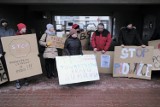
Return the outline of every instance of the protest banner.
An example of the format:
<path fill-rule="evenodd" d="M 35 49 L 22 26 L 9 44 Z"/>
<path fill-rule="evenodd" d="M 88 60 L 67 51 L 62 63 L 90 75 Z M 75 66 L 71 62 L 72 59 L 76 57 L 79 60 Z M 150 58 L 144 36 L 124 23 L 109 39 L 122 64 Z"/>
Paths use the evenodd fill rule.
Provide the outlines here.
<path fill-rule="evenodd" d="M 4 69 L 3 65 L 0 59 L 0 84 L 2 84 L 8 81 L 7 75 L 5 70 Z"/>
<path fill-rule="evenodd" d="M 12 81 L 19 79 L 25 78 L 36 75 L 41 74 L 42 72 L 39 56 L 38 58 L 38 51 L 36 35 L 34 34 L 29 34 L 27 35 L 13 36 L 7 37 L 3 37 L 1 38 L 4 52 L 6 52 L 5 57 L 6 62 L 9 76 L 9 80 Z"/>
<path fill-rule="evenodd" d="M 113 74 L 113 66 L 114 52 L 112 51 L 108 51 L 104 54 L 103 54 L 99 51 L 100 52 L 88 51 L 83 51 L 84 56 L 85 55 L 90 54 L 94 54 L 96 57 L 97 64 L 99 73 Z"/>
<path fill-rule="evenodd" d="M 153 50 L 154 50 L 152 46 L 149 46 L 145 48 L 134 46 L 125 46 L 125 48 L 120 47 L 122 46 L 117 46 L 116 48 L 115 46 L 114 60 L 113 77 L 129 77 L 133 78 L 146 79 L 150 80 L 151 78 L 151 73 L 153 61 L 152 60 L 153 54 Z"/>
<path fill-rule="evenodd" d="M 62 85 L 77 83 L 91 81 L 95 81 L 100 79 L 99 76 L 96 60 L 95 56 L 93 55 L 78 55 L 74 56 L 68 56 L 56 57 L 56 61 L 58 73 L 59 80 L 59 84 Z"/>
<path fill-rule="evenodd" d="M 90 36 L 86 33 L 88 32 L 83 32 L 79 34 L 78 37 L 80 39 L 82 47 L 83 50 L 87 50 L 89 48 L 90 38 Z"/>
<path fill-rule="evenodd" d="M 154 49 L 153 60 L 153 66 L 152 70 L 157 71 L 159 71 L 160 69 L 160 49 Z"/>
<path fill-rule="evenodd" d="M 148 44 L 150 46 L 154 46 L 155 49 L 160 49 L 160 40 L 152 40 L 154 41 L 149 41 Z"/>
<path fill-rule="evenodd" d="M 57 48 L 63 49 L 64 48 L 64 44 L 66 39 L 67 38 L 54 36 L 50 39 L 52 39 L 51 42 L 52 42 L 52 46 L 56 47 Z"/>

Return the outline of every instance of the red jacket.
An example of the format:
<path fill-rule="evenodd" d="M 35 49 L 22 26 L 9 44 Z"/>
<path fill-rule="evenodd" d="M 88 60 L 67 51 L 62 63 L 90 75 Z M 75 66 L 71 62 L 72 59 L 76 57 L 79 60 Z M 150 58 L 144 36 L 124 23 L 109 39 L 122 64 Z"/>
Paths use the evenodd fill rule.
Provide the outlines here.
<path fill-rule="evenodd" d="M 111 33 L 110 35 L 109 31 L 105 30 L 101 33 L 97 31 L 94 32 L 92 36 L 91 43 L 93 48 L 97 48 L 98 50 L 99 51 L 103 51 L 101 50 L 107 51 L 109 48 L 112 40 L 111 37 Z"/>

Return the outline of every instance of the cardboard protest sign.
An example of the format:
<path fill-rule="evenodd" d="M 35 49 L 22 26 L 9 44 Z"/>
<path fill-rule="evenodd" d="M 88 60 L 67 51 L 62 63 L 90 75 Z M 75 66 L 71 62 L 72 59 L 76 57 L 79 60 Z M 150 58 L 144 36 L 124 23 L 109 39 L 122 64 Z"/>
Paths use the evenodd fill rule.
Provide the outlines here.
<path fill-rule="evenodd" d="M 79 34 L 78 37 L 80 39 L 82 47 L 83 50 L 87 50 L 89 46 L 90 40 L 90 36 L 86 33 L 88 32 L 83 32 Z"/>
<path fill-rule="evenodd" d="M 153 60 L 153 66 L 152 70 L 157 71 L 159 71 L 160 69 L 160 50 L 158 49 L 154 49 Z"/>
<path fill-rule="evenodd" d="M 52 46 L 56 47 L 57 48 L 63 49 L 64 48 L 64 44 L 66 39 L 67 38 L 54 36 L 50 39 L 52 39 L 51 42 L 52 42 Z"/>
<path fill-rule="evenodd" d="M 2 84 L 8 81 L 7 75 L 5 71 L 2 63 L 0 59 L 0 84 Z"/>
<path fill-rule="evenodd" d="M 114 52 L 112 51 L 108 51 L 104 54 L 103 54 L 100 52 L 96 52 L 96 53 L 93 51 L 83 51 L 84 56 L 85 55 L 90 54 L 94 54 L 96 57 L 97 64 L 99 73 L 113 74 L 113 66 Z"/>
<path fill-rule="evenodd" d="M 77 83 L 89 81 L 93 81 L 101 79 L 99 77 L 99 76 L 96 60 L 94 55 L 79 55 L 75 56 L 68 56 L 56 57 L 56 61 L 58 73 L 59 79 L 59 84 L 62 85 Z"/>
<path fill-rule="evenodd" d="M 14 36 L 9 37 L 5 37 L 1 38 L 4 51 L 6 52 L 5 57 L 8 70 L 9 77 L 10 81 L 14 81 L 15 80 L 24 78 L 40 74 L 42 73 L 42 71 L 39 57 L 38 56 L 38 51 L 36 35 L 34 34 L 30 34 L 26 35 Z"/>
<path fill-rule="evenodd" d="M 138 47 L 134 46 L 127 46 L 124 48 L 120 47 L 122 46 L 118 46 L 114 48 L 116 49 L 115 50 L 114 59 L 113 77 L 130 77 L 144 79 L 151 79 L 151 73 L 152 67 L 153 61 L 152 63 L 153 51 L 153 47 L 149 46 L 145 48 Z"/>
<path fill-rule="evenodd" d="M 150 46 L 154 46 L 155 49 L 160 49 L 160 40 L 152 40 L 154 41 L 149 41 L 148 44 Z"/>

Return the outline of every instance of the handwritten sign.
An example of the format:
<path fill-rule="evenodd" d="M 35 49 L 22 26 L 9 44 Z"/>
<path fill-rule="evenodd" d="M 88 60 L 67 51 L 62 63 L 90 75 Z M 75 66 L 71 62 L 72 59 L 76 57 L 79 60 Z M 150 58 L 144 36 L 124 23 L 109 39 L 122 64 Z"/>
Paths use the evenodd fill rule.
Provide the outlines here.
<path fill-rule="evenodd" d="M 154 46 L 155 49 L 160 49 L 160 40 L 152 40 L 154 41 L 149 41 L 148 44 L 150 46 Z"/>
<path fill-rule="evenodd" d="M 8 81 L 7 75 L 5 71 L 1 61 L 0 62 L 0 84 L 2 84 Z"/>
<path fill-rule="evenodd" d="M 153 61 L 152 63 L 153 51 L 153 47 L 149 46 L 149 47 L 144 48 L 133 46 L 127 46 L 124 48 L 123 48 L 119 46 L 117 47 L 115 47 L 114 61 L 113 76 L 116 77 L 130 77 L 144 79 L 151 79 L 151 73 L 152 67 Z"/>
<path fill-rule="evenodd" d="M 108 68 L 110 67 L 110 56 L 108 55 L 101 55 L 101 67 Z"/>
<path fill-rule="evenodd" d="M 152 70 L 157 71 L 159 71 L 160 69 L 160 50 L 158 49 L 154 49 L 153 60 L 153 66 Z"/>
<path fill-rule="evenodd" d="M 80 39 L 82 47 L 83 50 L 87 50 L 89 48 L 90 38 L 90 34 L 87 33 L 87 32 L 83 32 L 79 34 L 78 37 Z"/>
<path fill-rule="evenodd" d="M 52 40 L 52 46 L 56 47 L 57 48 L 63 49 L 64 47 L 64 45 L 66 38 L 59 37 L 55 36 L 53 36 L 51 42 Z"/>
<path fill-rule="evenodd" d="M 94 54 L 96 57 L 97 64 L 99 73 L 112 74 L 113 74 L 113 67 L 114 53 L 113 51 L 107 51 L 107 52 L 103 54 L 99 51 L 100 52 L 88 51 L 83 51 L 83 54 L 86 55 Z"/>
<path fill-rule="evenodd" d="M 79 55 L 77 56 L 68 56 L 56 57 L 57 69 L 58 70 L 59 82 L 60 85 L 70 84 L 84 82 L 89 81 L 93 81 L 101 79 L 99 77 L 99 76 L 96 60 L 95 56 L 93 55 Z"/>
<path fill-rule="evenodd" d="M 38 55 L 38 51 L 36 35 L 34 34 L 30 34 L 28 35 L 15 36 L 9 37 L 5 37 L 1 38 L 4 51 L 6 52 L 5 57 L 8 70 L 9 77 L 10 81 L 14 81 L 15 80 L 24 78 L 40 74 L 42 73 L 40 61 Z"/>

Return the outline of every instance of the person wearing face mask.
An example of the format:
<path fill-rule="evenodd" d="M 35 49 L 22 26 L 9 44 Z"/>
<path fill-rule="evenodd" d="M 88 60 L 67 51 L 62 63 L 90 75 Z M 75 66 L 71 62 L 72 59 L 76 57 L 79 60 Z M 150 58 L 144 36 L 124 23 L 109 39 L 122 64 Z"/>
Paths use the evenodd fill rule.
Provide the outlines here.
<path fill-rule="evenodd" d="M 0 38 L 3 37 L 10 36 L 14 36 L 16 34 L 14 30 L 11 28 L 9 28 L 8 21 L 5 19 L 1 19 L 0 22 Z M 0 58 L 2 56 L 3 52 L 2 48 L 2 44 L 0 42 Z"/>
<path fill-rule="evenodd" d="M 16 34 L 17 36 L 21 35 L 26 34 L 26 29 L 27 31 L 26 26 L 26 25 L 22 23 L 18 23 L 20 24 L 17 24 L 18 30 Z M 19 89 L 21 88 L 22 84 L 21 85 L 20 80 L 16 80 L 16 88 Z M 24 81 L 24 86 L 28 86 L 29 84 L 27 78 L 23 79 Z"/>
<path fill-rule="evenodd" d="M 110 32 L 106 29 L 104 29 L 104 24 L 103 23 L 99 23 L 97 29 L 93 34 L 91 40 L 91 44 L 94 51 L 94 52 L 99 51 L 103 52 L 101 53 L 103 54 L 107 52 L 110 46 L 111 42 L 112 41 Z"/>
<path fill-rule="evenodd" d="M 80 28 L 78 24 L 73 24 L 72 27 L 73 30 L 74 28 L 79 35 L 80 32 Z"/>
<path fill-rule="evenodd" d="M 143 45 L 142 41 L 136 29 L 136 27 L 134 27 L 132 22 L 128 22 L 127 25 L 127 27 L 125 27 L 121 28 L 119 35 L 119 39 L 118 39 L 121 46 L 124 47 L 125 45 L 130 46 L 137 46 L 141 45 L 144 49 L 145 45 Z"/>
<path fill-rule="evenodd" d="M 82 47 L 81 42 L 77 36 L 78 36 L 77 33 L 78 32 L 74 29 L 71 29 L 68 37 L 65 42 L 64 49 L 64 54 L 67 55 L 83 55 L 82 51 Z"/>
<path fill-rule="evenodd" d="M 16 34 L 14 30 L 11 28 L 9 28 L 8 21 L 5 19 L 1 19 L 0 22 L 0 37 L 10 36 L 14 36 Z"/>
<path fill-rule="evenodd" d="M 7 68 L 4 56 L 5 56 L 5 52 L 3 50 L 1 39 L 1 37 L 14 36 L 16 34 L 14 30 L 13 29 L 9 27 L 8 22 L 6 19 L 1 19 L 0 22 L 0 58 L 4 67 L 4 70 L 7 71 Z"/>
<path fill-rule="evenodd" d="M 45 59 L 45 65 L 47 73 L 47 77 L 50 78 L 52 77 L 50 76 L 57 77 L 57 73 L 56 64 L 55 57 L 59 55 L 58 54 L 56 47 L 55 48 L 52 44 L 52 39 L 54 35 L 55 37 L 55 32 L 54 28 L 52 24 L 47 24 L 46 28 L 47 28 L 45 32 L 42 36 L 39 42 L 40 45 L 45 47 L 45 50 L 43 54 L 43 58 Z"/>
<path fill-rule="evenodd" d="M 16 34 L 17 35 L 21 35 L 26 34 L 26 29 L 27 31 L 26 26 L 26 25 L 22 23 L 18 23 L 20 24 L 17 24 L 18 30 Z"/>

